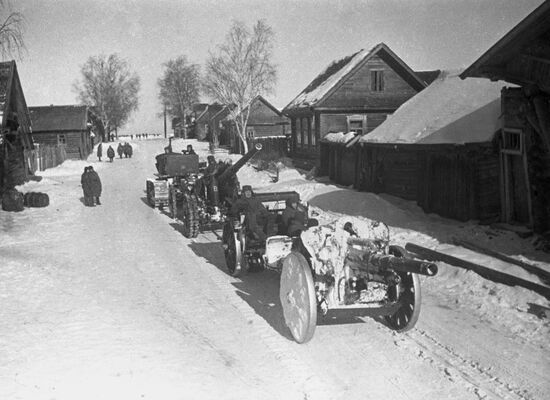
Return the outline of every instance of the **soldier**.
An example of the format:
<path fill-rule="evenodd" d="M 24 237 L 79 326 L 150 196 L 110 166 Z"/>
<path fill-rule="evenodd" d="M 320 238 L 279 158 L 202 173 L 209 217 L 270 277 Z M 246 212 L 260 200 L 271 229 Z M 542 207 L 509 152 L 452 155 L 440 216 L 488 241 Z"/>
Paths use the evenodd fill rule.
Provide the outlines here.
<path fill-rule="evenodd" d="M 81 183 L 83 191 L 84 201 L 84 205 L 87 206 L 93 206 L 94 204 L 94 200 L 92 194 L 89 176 L 89 170 L 90 166 L 84 168 L 84 172 L 81 176 Z"/>
<path fill-rule="evenodd" d="M 102 190 L 102 185 L 99 176 L 92 166 L 89 166 L 87 176 L 88 176 L 88 180 L 90 187 L 90 193 L 92 197 L 92 206 L 94 201 L 96 205 L 101 205 L 100 198 Z"/>
<path fill-rule="evenodd" d="M 192 145 L 190 143 L 188 146 L 187 144 L 187 149 L 183 151 L 183 154 L 189 155 L 193 155 L 196 154 L 194 150 Z"/>
<path fill-rule="evenodd" d="M 286 199 L 286 207 L 282 215 L 282 221 L 286 231 L 285 234 L 292 236 L 297 236 L 304 230 L 308 228 L 305 224 L 307 215 L 306 216 L 306 212 L 300 204 L 298 199 L 292 198 Z"/>
<path fill-rule="evenodd" d="M 117 147 L 117 152 L 119 156 L 119 158 L 122 158 L 123 152 L 124 154 L 124 149 L 121 143 L 119 143 Z"/>
<path fill-rule="evenodd" d="M 107 150 L 107 155 L 110 160 L 110 162 L 113 162 L 114 156 L 115 158 L 115 154 L 114 150 L 110 144 Z"/>
<path fill-rule="evenodd" d="M 125 156 L 125 157 L 129 158 L 127 157 L 131 158 L 133 154 L 133 149 L 131 145 L 127 142 L 125 142 L 124 146 L 123 144 L 123 149 Z"/>
<path fill-rule="evenodd" d="M 97 156 L 100 162 L 101 162 L 102 152 L 102 143 L 100 142 L 97 149 Z"/>
<path fill-rule="evenodd" d="M 237 200 L 233 204 L 230 211 L 230 214 L 237 215 L 241 213 L 245 213 L 245 219 L 249 230 L 253 238 L 260 241 L 264 241 L 267 237 L 264 228 L 266 226 L 269 219 L 269 212 L 259 200 L 255 196 L 250 185 L 244 185 L 242 189 L 242 196 Z"/>

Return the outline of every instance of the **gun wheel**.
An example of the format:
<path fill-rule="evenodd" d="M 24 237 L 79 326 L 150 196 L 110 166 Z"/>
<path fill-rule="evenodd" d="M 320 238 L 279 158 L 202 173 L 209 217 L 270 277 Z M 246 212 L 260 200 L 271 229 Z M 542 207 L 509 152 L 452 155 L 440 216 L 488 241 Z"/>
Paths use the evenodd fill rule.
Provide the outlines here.
<path fill-rule="evenodd" d="M 194 238 L 198 236 L 199 230 L 199 218 L 198 207 L 197 202 L 195 197 L 187 195 L 185 195 L 183 199 L 182 219 L 184 228 L 183 231 L 184 235 L 188 238 Z"/>
<path fill-rule="evenodd" d="M 399 284 L 388 288 L 388 297 L 390 301 L 395 302 L 399 305 L 396 311 L 392 314 L 385 317 L 390 327 L 398 332 L 406 332 L 414 327 L 419 317 L 421 306 L 421 296 L 420 281 L 417 274 L 406 272 L 398 272 L 401 279 Z M 411 258 L 408 252 L 400 246 L 390 246 L 389 253 L 398 257 Z"/>
<path fill-rule="evenodd" d="M 280 287 L 280 300 L 282 305 L 285 322 L 289 329 L 294 339 L 299 343 L 307 343 L 313 336 L 315 331 L 317 320 L 317 304 L 314 283 L 310 267 L 306 259 L 302 254 L 292 251 L 284 260 L 281 274 Z"/>
<path fill-rule="evenodd" d="M 239 276 L 243 271 L 242 265 L 243 265 L 242 249 L 242 245 L 239 239 L 239 235 L 236 231 L 235 233 L 232 225 L 230 221 L 229 221 L 224 225 L 224 229 L 222 239 L 224 247 L 225 258 L 227 267 L 231 275 L 235 277 Z"/>

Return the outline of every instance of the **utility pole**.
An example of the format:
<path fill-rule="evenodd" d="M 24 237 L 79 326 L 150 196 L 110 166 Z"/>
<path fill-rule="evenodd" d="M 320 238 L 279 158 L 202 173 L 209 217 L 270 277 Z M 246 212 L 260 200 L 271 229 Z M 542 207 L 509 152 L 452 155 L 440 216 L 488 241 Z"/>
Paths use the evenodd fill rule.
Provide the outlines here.
<path fill-rule="evenodd" d="M 166 112 L 166 104 L 164 104 L 164 113 L 163 111 L 164 117 L 164 137 L 167 138 L 167 129 Z"/>

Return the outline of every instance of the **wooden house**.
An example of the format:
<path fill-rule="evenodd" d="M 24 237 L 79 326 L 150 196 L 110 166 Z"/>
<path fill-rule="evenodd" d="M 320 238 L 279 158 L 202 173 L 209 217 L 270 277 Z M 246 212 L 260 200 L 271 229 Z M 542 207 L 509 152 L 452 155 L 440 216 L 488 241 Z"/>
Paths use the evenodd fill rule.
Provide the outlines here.
<path fill-rule="evenodd" d="M 246 136 L 249 143 L 260 141 L 265 141 L 267 138 L 274 139 L 269 142 L 274 142 L 278 139 L 284 142 L 285 147 L 287 138 L 290 133 L 290 120 L 280 111 L 262 96 L 258 94 L 241 113 L 249 113 L 248 121 L 246 129 Z M 230 132 L 231 147 L 233 151 L 243 153 L 242 145 L 237 132 L 234 121 L 237 116 L 229 115 L 225 119 L 225 124 L 229 126 L 228 132 Z"/>
<path fill-rule="evenodd" d="M 485 78 L 492 81 L 501 80 L 520 86 L 519 87 L 502 89 L 501 97 L 503 114 L 502 119 L 503 125 L 498 142 L 501 188 L 500 198 L 501 220 L 507 223 L 527 226 L 540 233 L 550 231 L 550 1 L 545 1 L 504 36 L 460 75 L 467 81 L 473 78 Z"/>
<path fill-rule="evenodd" d="M 72 159 L 86 159 L 93 150 L 93 140 L 94 136 L 98 138 L 101 136 L 98 132 L 96 123 L 97 119 L 87 106 L 83 105 L 63 105 L 57 106 L 52 105 L 48 106 L 41 106 L 29 107 L 30 114 L 33 128 L 33 137 L 36 143 L 47 146 L 65 145 L 67 158 Z"/>
<path fill-rule="evenodd" d="M 456 71 L 443 71 L 431 85 L 404 104 L 380 126 L 368 134 L 359 138 L 356 145 L 355 184 L 356 188 L 377 193 L 385 193 L 409 200 L 415 200 L 426 212 L 460 220 L 478 219 L 485 221 L 494 221 L 499 216 L 498 195 L 500 189 L 498 156 L 493 143 L 501 128 L 501 110 L 499 97 L 502 84 L 476 79 L 462 81 Z"/>
<path fill-rule="evenodd" d="M 426 82 L 399 58 L 387 45 L 381 43 L 369 50 L 362 50 L 354 54 L 332 63 L 320 74 L 294 99 L 284 108 L 283 113 L 290 117 L 292 137 L 291 143 L 292 157 L 296 160 L 309 161 L 304 164 L 319 164 L 320 142 L 329 132 L 345 132 L 354 131 L 361 134 L 371 131 L 379 125 L 402 104 L 426 87 Z"/>
<path fill-rule="evenodd" d="M 0 62 L 0 113 L 1 121 L 0 144 L 0 193 L 7 189 L 23 183 L 27 178 L 29 174 L 34 172 L 35 168 L 31 163 L 30 153 L 34 147 L 31 131 L 31 122 L 20 80 L 18 74 L 15 61 Z"/>
<path fill-rule="evenodd" d="M 195 120 L 194 127 L 195 138 L 199 140 L 209 140 L 211 136 L 211 132 L 210 131 L 211 127 L 210 122 L 211 118 L 223 109 L 224 105 L 214 103 L 206 106 L 202 112 L 197 116 Z"/>

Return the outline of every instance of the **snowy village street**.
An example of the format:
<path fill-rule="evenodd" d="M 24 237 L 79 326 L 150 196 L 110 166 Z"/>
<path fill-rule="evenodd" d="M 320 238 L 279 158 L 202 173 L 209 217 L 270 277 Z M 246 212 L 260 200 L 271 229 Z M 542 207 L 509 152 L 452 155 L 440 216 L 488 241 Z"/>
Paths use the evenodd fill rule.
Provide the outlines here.
<path fill-rule="evenodd" d="M 155 173 L 154 156 L 162 151 L 166 140 L 134 141 L 134 157 L 99 163 L 93 153 L 87 161 L 68 161 L 56 168 L 40 173 L 45 179 L 22 186 L 21 191 L 42 191 L 50 194 L 50 206 L 16 213 L 0 212 L 0 399 L 419 399 L 546 399 L 550 393 L 550 355 L 548 314 L 528 313 L 529 304 L 548 307 L 548 300 L 528 290 L 495 284 L 474 274 L 441 266 L 439 276 L 423 280 L 423 309 L 415 329 L 405 334 L 394 333 L 377 318 L 345 318 L 333 324 L 319 323 L 313 339 L 303 346 L 294 342 L 284 323 L 279 297 L 278 275 L 270 271 L 249 274 L 238 280 L 227 274 L 220 239 L 210 231 L 193 240 L 185 238 L 178 223 L 145 202 L 145 181 Z M 435 246 L 446 239 L 445 234 L 475 237 L 483 228 L 428 216 L 370 194 L 306 180 L 289 167 L 277 184 L 269 184 L 262 173 L 246 166 L 238 175 L 242 183 L 274 190 L 295 189 L 325 216 L 338 212 L 386 219 L 396 240 Z M 83 206 L 80 176 L 85 165 L 93 165 L 103 181 L 102 205 L 91 208 Z M 501 246 L 526 245 L 511 233 L 496 234 Z M 194 141 L 202 160 L 208 154 Z M 188 142 L 178 139 L 174 146 L 182 149 Z M 534 260 L 547 267 L 548 260 Z"/>

